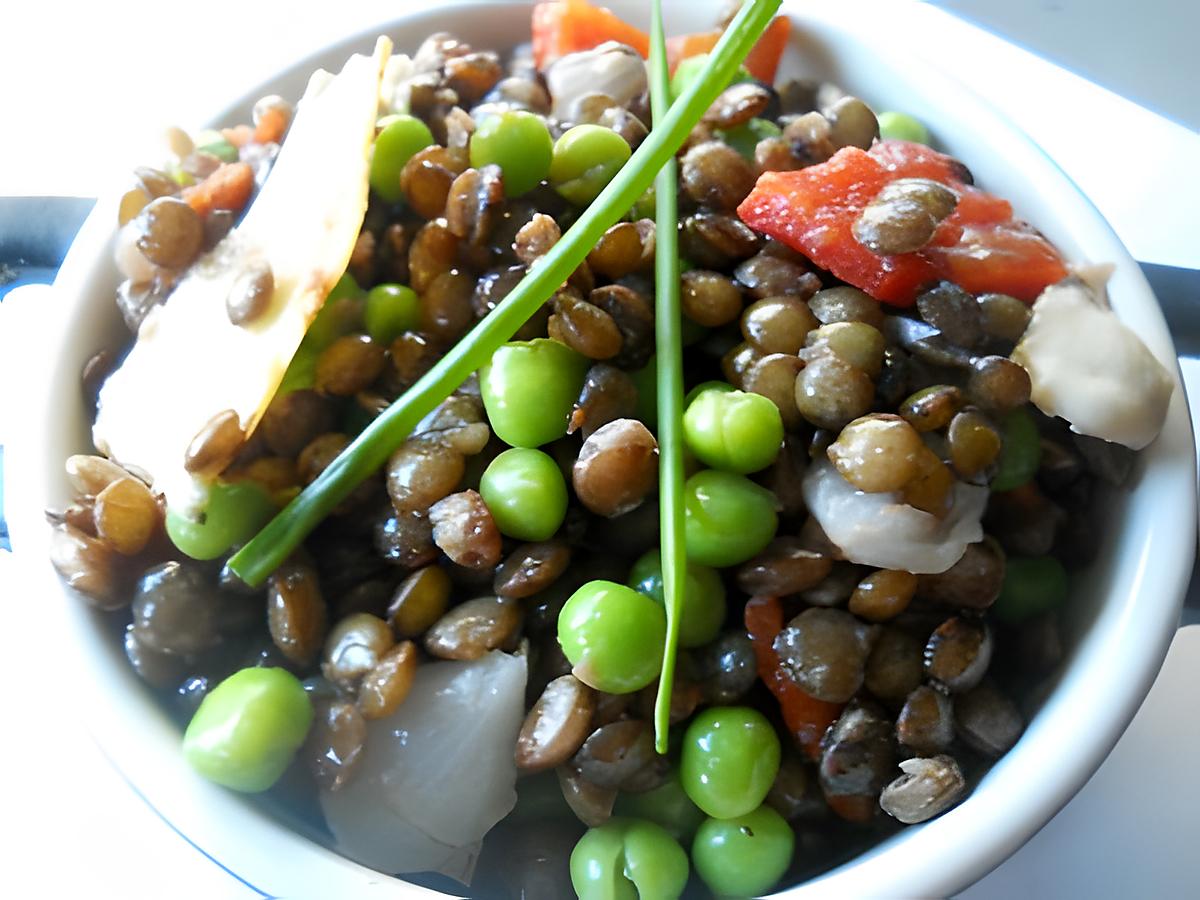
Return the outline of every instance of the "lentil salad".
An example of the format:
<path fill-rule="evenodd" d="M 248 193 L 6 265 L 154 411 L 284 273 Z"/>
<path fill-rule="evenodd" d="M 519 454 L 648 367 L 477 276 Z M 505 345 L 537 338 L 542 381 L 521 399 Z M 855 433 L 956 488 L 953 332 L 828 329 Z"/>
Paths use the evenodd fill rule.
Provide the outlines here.
<path fill-rule="evenodd" d="M 200 565 L 180 556 L 163 538 L 151 490 L 96 458 L 72 460 L 81 500 L 64 514 L 63 535 L 96 564 L 65 572 L 107 605 L 126 604 L 136 576 L 127 640 L 131 661 L 149 679 L 191 688 L 174 700 L 186 719 L 207 690 L 209 716 L 237 685 L 252 647 L 268 664 L 306 676 L 307 708 L 287 681 L 289 699 L 315 724 L 271 731 L 288 748 L 271 758 L 285 768 L 291 748 L 305 741 L 287 787 L 308 760 L 323 799 L 366 785 L 376 723 L 419 700 L 414 679 L 449 662 L 529 665 L 525 696 L 531 706 L 514 742 L 522 772 L 555 771 L 550 783 L 584 824 L 595 826 L 576 848 L 581 857 L 605 858 L 615 846 L 630 862 L 651 847 L 699 834 L 691 851 L 699 877 L 720 894 L 763 890 L 737 881 L 738 866 L 710 848 L 726 845 L 715 833 L 746 821 L 771 840 L 766 857 L 795 872 L 833 863 L 845 819 L 874 840 L 888 822 L 923 820 L 962 797 L 981 761 L 1002 753 L 1020 735 L 1016 697 L 1054 662 L 1054 610 L 1065 597 L 1065 569 L 1085 561 L 1092 483 L 1128 472 L 1130 454 L 1074 436 L 1030 405 L 1028 376 L 1007 358 L 1028 321 L 1028 306 L 995 292 L 979 296 L 939 282 L 916 295 L 916 313 L 897 313 L 735 215 L 769 157 L 772 172 L 826 164 L 795 135 L 866 117 L 849 101 L 784 101 L 796 87 L 734 85 L 681 155 L 683 301 L 695 338 L 686 354 L 691 563 L 677 714 L 682 744 L 670 764 L 649 750 L 647 698 L 662 653 L 654 555 L 652 232 L 637 214 L 613 228 L 523 337 L 465 385 L 309 543 L 305 552 L 271 577 L 261 622 L 261 597 L 215 562 Z M 220 491 L 243 491 L 227 508 L 242 513 L 310 480 L 344 445 L 359 422 L 397 393 L 533 264 L 595 189 L 577 182 L 638 142 L 637 98 L 604 106 L 595 122 L 557 120 L 543 107 L 486 111 L 410 106 L 412 117 L 442 141 L 399 168 L 403 207 L 371 202 L 346 280 L 327 306 L 345 316 L 317 350 L 311 384 L 280 395 L 236 460 Z M 948 520 L 963 489 L 993 486 L 985 499 L 987 539 L 963 542 L 962 557 L 944 572 L 863 563 L 817 513 L 829 486 L 850 484 L 854 497 L 903 492 L 903 505 Z M 451 128 L 517 120 L 551 139 L 550 165 L 536 185 L 510 198 L 507 168 Z M 457 103 L 510 102 L 448 85 L 475 54 L 442 37 L 425 46 L 437 92 L 455 90 Z M 577 167 L 553 155 L 577 123 L 604 137 Z M 199 470 L 222 442 L 222 422 L 187 455 Z M 753 163 L 725 132 L 756 123 Z M 749 734 L 707 760 L 712 734 Z M 720 775 L 710 796 L 696 786 L 705 765 Z M 519 57 L 508 65 L 525 83 L 543 87 Z M 535 797 L 549 776 L 522 780 L 521 798 Z M 919 228 L 946 214 L 918 203 Z M 613 623 L 575 610 L 622 610 Z M 497 829 L 496 838 L 520 842 L 524 828 Z M 540 878 L 536 864 L 501 878 Z M 168 531 L 179 548 L 196 550 L 179 529 Z M 1024 657 L 1012 649 L 1034 643 L 1043 652 Z"/>

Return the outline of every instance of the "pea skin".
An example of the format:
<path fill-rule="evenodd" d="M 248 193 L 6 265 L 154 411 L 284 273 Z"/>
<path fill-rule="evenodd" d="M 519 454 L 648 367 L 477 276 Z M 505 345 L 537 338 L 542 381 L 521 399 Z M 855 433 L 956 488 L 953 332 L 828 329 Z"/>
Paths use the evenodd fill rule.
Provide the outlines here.
<path fill-rule="evenodd" d="M 549 174 L 549 182 L 562 197 L 577 206 L 586 206 L 605 188 L 631 155 L 629 144 L 613 130 L 597 125 L 585 124 L 575 126 L 563 134 L 555 144 Z"/>
<path fill-rule="evenodd" d="M 298 679 L 284 669 L 252 667 L 238 671 L 217 685 L 204 699 L 185 732 L 183 747 L 185 757 L 194 769 L 210 780 L 241 792 L 262 792 L 278 780 L 305 739 L 313 718 L 313 711 L 307 695 Z"/>
<path fill-rule="evenodd" d="M 591 829 L 580 839 L 571 855 L 570 866 L 572 885 L 580 900 L 609 900 L 616 897 L 637 897 L 646 900 L 673 900 L 681 895 L 687 882 L 689 870 L 687 855 L 677 841 L 661 826 L 646 820 L 614 818 L 603 825 Z"/>

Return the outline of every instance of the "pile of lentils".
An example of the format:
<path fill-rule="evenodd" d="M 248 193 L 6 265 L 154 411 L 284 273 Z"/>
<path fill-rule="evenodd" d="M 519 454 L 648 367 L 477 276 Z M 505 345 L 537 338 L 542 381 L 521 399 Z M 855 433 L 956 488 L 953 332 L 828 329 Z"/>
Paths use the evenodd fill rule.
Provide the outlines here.
<path fill-rule="evenodd" d="M 481 375 L 460 386 L 259 590 L 248 588 L 223 562 L 191 560 L 165 537 L 163 504 L 138 476 L 99 456 L 73 456 L 66 466 L 76 499 L 56 513 L 53 561 L 68 584 L 111 615 L 134 670 L 185 723 L 212 686 L 245 666 L 282 667 L 304 681 L 316 717 L 297 759 L 269 796 L 297 816 L 319 817 L 312 796 L 353 780 L 370 721 L 394 713 L 427 660 L 473 660 L 496 648 L 528 657 L 527 720 L 515 749 L 522 795 L 555 794 L 538 818 L 492 830 L 475 880 L 494 896 L 570 896 L 566 859 L 583 830 L 623 810 L 687 831 L 697 825 L 677 756 L 689 722 L 767 721 L 783 754 L 761 790 L 797 838 L 786 878 L 800 879 L 839 863 L 903 824 L 924 821 L 962 800 L 971 781 L 1015 743 L 1062 655 L 1059 618 L 1069 570 L 1085 565 L 1096 547 L 1095 485 L 1125 480 L 1132 455 L 1069 432 L 1031 407 L 1029 375 L 1007 357 L 1030 319 L 1028 305 L 1005 295 L 972 296 L 948 281 L 929 287 L 910 311 L 886 307 L 742 224 L 734 212 L 762 171 L 820 164 L 843 146 L 869 147 L 880 132 L 874 112 L 830 83 L 732 84 L 713 105 L 679 153 L 686 387 L 689 391 L 689 503 L 700 493 L 725 511 L 697 537 L 711 566 L 692 560 L 671 719 L 678 727 L 671 756 L 655 755 L 651 721 L 656 682 L 624 690 L 614 672 L 657 668 L 658 656 L 577 678 L 560 645 L 559 612 L 581 585 L 610 582 L 661 600 L 656 481 L 652 195 L 608 230 L 581 266 Z M 250 481 L 283 500 L 313 480 L 362 428 L 492 309 L 554 243 L 648 133 L 645 95 L 621 105 L 598 93 L 576 99 L 571 122 L 551 117 L 551 97 L 526 52 L 503 59 L 438 33 L 416 52 L 409 115 L 394 117 L 377 145 L 371 201 L 347 273 L 306 343 L 315 356 L 310 382 L 278 395 L 221 479 L 228 486 Z M 941 515 L 957 482 L 992 486 L 983 538 L 939 576 L 873 569 L 846 560 L 806 510 L 800 484 L 811 461 L 828 457 L 860 489 L 905 491 L 907 503 Z M 122 222 L 130 224 L 119 305 L 133 328 L 190 261 L 232 225 L 237 211 L 197 212 L 180 199 L 180 170 L 201 182 L 222 153 L 264 174 L 277 147 L 249 140 L 179 148 L 179 171 L 142 170 Z M 807 744 L 789 733 L 769 684 L 782 678 L 834 710 L 830 727 Z M 749 604 L 767 601 L 781 609 L 781 625 L 759 654 L 746 625 Z M 114 356 L 106 351 L 90 364 L 84 381 L 92 395 Z M 208 509 L 210 529 L 240 515 L 236 502 Z M 501 398 L 485 414 L 482 392 Z"/>

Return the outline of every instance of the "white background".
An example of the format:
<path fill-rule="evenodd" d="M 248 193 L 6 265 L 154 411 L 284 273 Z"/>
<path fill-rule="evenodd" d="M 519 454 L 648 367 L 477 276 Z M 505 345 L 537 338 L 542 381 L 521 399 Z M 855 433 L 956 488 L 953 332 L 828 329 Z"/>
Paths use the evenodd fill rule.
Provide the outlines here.
<path fill-rule="evenodd" d="M 119 182 L 113 176 L 156 154 L 157 137 L 167 124 L 201 122 L 246 84 L 258 82 L 295 56 L 396 14 L 405 1 L 307 4 L 170 4 L 140 0 L 120 3 L 5 3 L 0 14 L 0 194 L 93 196 Z M 9 608 L 7 649 L 0 656 L 0 696 L 4 705 L 0 768 L 7 775 L 2 809 L 6 814 L 0 897 L 257 897 L 205 859 L 161 822 L 112 771 L 86 735 L 72 726 L 72 697 L 45 695 L 39 677 L 64 649 L 37 626 L 37 598 L 24 596 L 11 560 L 0 554 L 0 601 Z M 1019 855 L 967 894 L 974 899 L 1020 896 L 1189 896 L 1199 882 L 1200 782 L 1193 774 L 1200 747 L 1196 684 L 1200 684 L 1200 629 L 1181 632 L 1160 682 L 1127 737 L 1082 794 Z M 1135 256 L 1146 261 L 1200 267 L 1194 210 L 1200 198 L 1200 137 L 928 8 L 914 8 L 912 33 L 895 36 L 952 69 L 1033 135 L 1107 215 Z M 1175 70 L 1180 90 L 1196 93 L 1200 72 L 1194 58 L 1161 60 L 1150 45 L 1127 47 L 1150 64 Z M 1031 19 L 1049 15 L 1060 32 L 1063 6 L 1079 15 L 1080 3 L 1022 3 Z M 1138 3 L 1139 21 L 1155 17 L 1169 29 L 1175 2 Z"/>

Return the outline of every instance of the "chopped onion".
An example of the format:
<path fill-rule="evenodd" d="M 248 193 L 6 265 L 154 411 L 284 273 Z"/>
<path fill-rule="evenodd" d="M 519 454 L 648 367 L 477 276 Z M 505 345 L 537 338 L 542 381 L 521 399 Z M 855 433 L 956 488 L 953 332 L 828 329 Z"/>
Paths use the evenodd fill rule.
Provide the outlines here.
<path fill-rule="evenodd" d="M 1168 372 L 1134 332 L 1122 323 L 1113 312 L 1101 306 L 1083 282 L 1070 280 L 1046 288 L 1035 303 L 1031 322 L 1011 357 L 1031 375 L 1033 403 L 1047 415 L 1063 417 L 1075 432 L 1139 449 L 1154 441 L 1163 425 L 1175 383 Z"/>
<path fill-rule="evenodd" d="M 390 874 L 434 870 L 469 884 L 483 836 L 512 810 L 516 802 L 514 748 L 524 716 L 526 659 L 497 651 L 471 662 L 433 662 L 419 667 L 410 693 L 396 714 L 369 724 L 365 755 L 352 779 L 337 792 L 321 791 L 320 802 L 339 851 L 364 865 Z"/>
<path fill-rule="evenodd" d="M 633 99 L 647 91 L 648 81 L 645 62 L 637 52 L 624 44 L 608 41 L 592 49 L 568 54 L 555 61 L 546 72 L 547 87 L 553 102 L 553 115 L 560 120 L 571 121 L 576 101 L 588 94 L 600 93 L 609 96 L 618 106 L 627 106 Z"/>
<path fill-rule="evenodd" d="M 157 271 L 155 265 L 141 252 L 136 243 L 142 233 L 133 220 L 121 227 L 115 242 L 114 259 L 118 270 L 122 276 L 136 283 L 151 282 Z"/>
<path fill-rule="evenodd" d="M 385 64 L 380 84 L 379 113 L 380 117 L 392 114 L 409 112 L 412 80 L 414 76 L 413 60 L 405 54 L 392 54 Z"/>
<path fill-rule="evenodd" d="M 968 544 L 982 540 L 981 519 L 990 493 L 986 487 L 956 483 L 952 507 L 943 519 L 900 502 L 896 493 L 866 493 L 857 490 L 840 475 L 829 461 L 821 460 L 809 466 L 803 481 L 803 493 L 808 508 L 828 537 L 850 561 L 881 568 L 905 570 L 916 574 L 933 574 L 945 571 L 960 559 Z"/>

